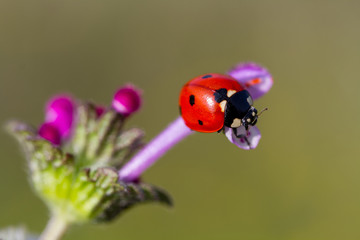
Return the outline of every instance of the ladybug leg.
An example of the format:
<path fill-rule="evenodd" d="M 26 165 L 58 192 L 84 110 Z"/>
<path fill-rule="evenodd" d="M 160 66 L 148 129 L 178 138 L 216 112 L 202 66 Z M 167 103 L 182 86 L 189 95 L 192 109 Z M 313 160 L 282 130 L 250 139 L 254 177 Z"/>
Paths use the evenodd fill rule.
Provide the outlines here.
<path fill-rule="evenodd" d="M 244 137 L 244 139 L 251 150 L 251 145 L 247 137 Z"/>
<path fill-rule="evenodd" d="M 238 138 L 244 139 L 245 143 L 246 142 L 250 149 L 251 149 L 251 145 L 247 137 L 247 135 L 243 134 L 239 134 L 238 136 L 237 129 L 238 128 L 232 128 L 233 130 L 234 135 Z"/>

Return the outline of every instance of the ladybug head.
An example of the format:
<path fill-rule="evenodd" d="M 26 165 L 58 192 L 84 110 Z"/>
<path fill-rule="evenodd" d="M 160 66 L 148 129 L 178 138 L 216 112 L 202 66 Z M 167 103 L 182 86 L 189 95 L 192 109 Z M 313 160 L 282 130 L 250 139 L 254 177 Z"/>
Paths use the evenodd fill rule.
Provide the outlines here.
<path fill-rule="evenodd" d="M 247 113 L 246 114 L 241 120 L 242 125 L 244 126 L 247 131 L 248 129 L 248 127 L 249 125 L 254 126 L 257 122 L 258 116 L 257 112 L 258 112 L 255 108 L 251 106 Z"/>
<path fill-rule="evenodd" d="M 247 131 L 249 125 L 254 126 L 257 122 L 258 117 L 265 111 L 269 109 L 267 108 L 265 108 L 258 113 L 258 111 L 253 107 L 251 107 L 248 111 L 247 113 L 241 121 L 243 126 L 244 126 Z"/>

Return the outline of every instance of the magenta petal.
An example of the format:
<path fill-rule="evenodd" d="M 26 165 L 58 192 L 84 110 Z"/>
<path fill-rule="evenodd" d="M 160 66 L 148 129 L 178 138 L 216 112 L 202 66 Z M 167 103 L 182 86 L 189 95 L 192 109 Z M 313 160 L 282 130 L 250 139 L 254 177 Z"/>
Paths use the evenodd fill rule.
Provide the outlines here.
<path fill-rule="evenodd" d="M 60 133 L 59 131 L 55 126 L 50 123 L 46 123 L 42 124 L 38 131 L 39 136 L 49 141 L 55 145 L 60 145 L 61 139 Z"/>
<path fill-rule="evenodd" d="M 141 91 L 131 85 L 128 85 L 124 87 L 119 89 L 115 94 L 112 103 L 113 108 L 118 112 L 125 116 L 128 116 L 137 111 L 140 107 L 142 102 L 141 95 Z"/>
<path fill-rule="evenodd" d="M 65 137 L 69 136 L 74 118 L 74 114 L 75 102 L 70 96 L 66 95 L 57 95 L 50 99 L 46 105 L 45 116 L 45 122 L 50 123 L 58 129 L 61 136 Z"/>
<path fill-rule="evenodd" d="M 261 66 L 255 63 L 241 63 L 237 65 L 226 73 L 231 76 L 237 80 L 242 86 L 248 90 L 253 99 L 256 99 L 262 96 L 270 90 L 273 84 L 273 79 L 268 70 Z"/>
<path fill-rule="evenodd" d="M 234 133 L 232 129 L 232 128 L 225 127 L 225 134 L 226 136 L 229 140 L 231 142 L 237 146 L 243 149 L 248 150 L 256 148 L 260 140 L 261 136 L 259 129 L 255 126 L 251 126 L 247 132 L 245 129 L 245 127 L 241 126 L 237 129 L 237 135 L 243 135 L 244 137 L 242 138 L 237 137 Z M 245 135 L 248 141 L 247 143 L 247 140 L 246 142 Z"/>

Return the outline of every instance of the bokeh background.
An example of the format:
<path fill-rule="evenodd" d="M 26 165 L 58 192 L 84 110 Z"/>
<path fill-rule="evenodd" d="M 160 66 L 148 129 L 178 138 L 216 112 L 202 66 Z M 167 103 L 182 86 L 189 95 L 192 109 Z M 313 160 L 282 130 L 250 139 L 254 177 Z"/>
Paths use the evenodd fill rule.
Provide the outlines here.
<path fill-rule="evenodd" d="M 257 149 L 252 151 L 239 150 L 220 134 L 195 134 L 175 147 L 144 175 L 145 180 L 169 190 L 175 201 L 175 208 L 169 209 L 155 204 L 138 206 L 108 225 L 74 226 L 64 239 L 195 239 L 248 239 L 252 240 L 311 239 L 360 239 L 360 200 L 359 123 L 360 1 L 302 1 L 184 0 L 180 1 L 170 0 L 135 1 L 131 0 L 64 0 L 60 1 L 38 0 L 0 0 L 0 123 L 15 117 L 37 125 L 42 121 L 44 103 L 52 94 L 68 91 L 78 98 L 109 104 L 116 88 L 129 81 L 144 90 L 144 104 L 141 112 L 130 119 L 128 126 L 142 127 L 146 132 L 146 139 L 150 140 L 178 115 L 178 93 L 184 83 L 193 77 L 208 72 L 224 72 L 237 62 L 254 61 L 265 65 L 274 76 L 274 88 L 255 104 L 257 108 L 270 107 L 257 124 L 264 136 Z M 23 224 L 34 233 L 42 231 L 48 218 L 46 207 L 32 192 L 27 182 L 25 160 L 16 142 L 2 130 L 0 136 L 0 227 Z"/>

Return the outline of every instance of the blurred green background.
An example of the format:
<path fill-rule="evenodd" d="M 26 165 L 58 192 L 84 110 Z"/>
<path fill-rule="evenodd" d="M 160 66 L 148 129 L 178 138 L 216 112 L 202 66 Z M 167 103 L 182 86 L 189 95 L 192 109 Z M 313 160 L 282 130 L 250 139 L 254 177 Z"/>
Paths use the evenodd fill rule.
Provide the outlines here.
<path fill-rule="evenodd" d="M 198 0 L 192 1 L 154 0 L 150 1 L 116 0 L 62 0 L 0 0 L 0 123 L 15 117 L 37 125 L 42 121 L 44 103 L 52 94 L 68 91 L 80 99 L 89 99 L 108 105 L 116 88 L 125 83 L 131 82 L 144 90 L 144 104 L 141 112 L 131 118 L 127 125 L 141 127 L 147 132 L 146 139 L 150 140 L 178 115 L 178 93 L 184 83 L 197 75 L 209 72 L 224 72 L 236 63 L 249 60 L 264 64 L 274 76 L 274 88 L 254 104 L 257 108 L 270 107 L 258 123 L 263 137 L 257 149 L 252 151 L 239 150 L 223 136 L 216 134 L 195 134 L 175 147 L 144 175 L 145 180 L 169 190 L 175 201 L 175 208 L 169 209 L 155 204 L 138 206 L 108 225 L 74 226 L 64 239 L 207 239 L 293 240 L 302 239 L 360 239 L 360 200 L 359 123 L 360 1 L 280 1 Z M 2 130 L 0 136 L 0 227 L 23 224 L 34 232 L 42 231 L 49 216 L 43 203 L 32 193 L 27 181 L 25 160 L 16 142 Z"/>

